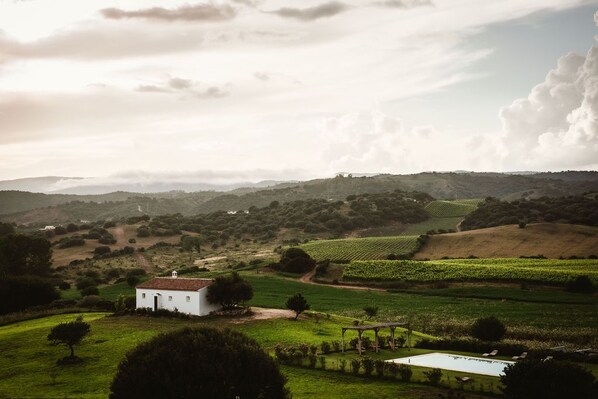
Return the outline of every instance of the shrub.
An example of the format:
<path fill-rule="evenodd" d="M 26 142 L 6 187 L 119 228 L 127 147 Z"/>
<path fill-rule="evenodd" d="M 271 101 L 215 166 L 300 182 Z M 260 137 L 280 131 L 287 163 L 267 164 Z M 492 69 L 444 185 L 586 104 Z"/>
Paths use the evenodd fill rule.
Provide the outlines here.
<path fill-rule="evenodd" d="M 506 328 L 501 321 L 494 317 L 487 317 L 485 318 L 480 318 L 474 322 L 471 328 L 471 335 L 476 338 L 486 341 L 500 341 L 504 336 L 506 332 Z"/>
<path fill-rule="evenodd" d="M 402 364 L 398 366 L 398 372 L 402 381 L 406 382 L 410 381 L 413 374 L 411 367 L 407 365 Z"/>
<path fill-rule="evenodd" d="M 339 359 L 338 363 L 339 369 L 340 372 L 344 373 L 346 370 L 346 359 Z"/>
<path fill-rule="evenodd" d="M 590 278 L 586 275 L 580 275 L 582 276 L 577 276 L 574 280 L 569 282 L 566 287 L 567 291 L 577 293 L 585 293 L 590 294 L 594 292 L 596 288 Z"/>
<path fill-rule="evenodd" d="M 567 398 L 588 399 L 598 397 L 598 385 L 595 377 L 588 371 L 577 365 L 558 361 L 523 360 L 509 366 L 508 365 L 500 379 L 505 388 L 501 388 L 507 398 L 544 399 L 554 399 Z"/>
<path fill-rule="evenodd" d="M 351 362 L 351 372 L 356 375 L 359 374 L 359 371 L 361 367 L 361 361 L 358 359 L 352 359 Z"/>
<path fill-rule="evenodd" d="M 295 320 L 297 320 L 298 316 L 306 310 L 310 310 L 310 305 L 308 304 L 306 299 L 300 293 L 296 293 L 296 294 L 288 298 L 286 302 L 286 307 L 291 310 L 295 312 Z"/>
<path fill-rule="evenodd" d="M 501 355 L 516 356 L 529 349 L 520 344 L 516 344 L 500 342 L 486 342 L 473 339 L 446 339 L 432 340 L 424 338 L 418 341 L 415 345 L 416 348 L 420 348 L 442 350 L 451 350 L 482 353 L 492 351 L 493 349 L 497 349 Z"/>
<path fill-rule="evenodd" d="M 70 283 L 65 281 L 62 281 L 58 284 L 58 288 L 61 290 L 67 290 L 71 288 L 71 284 Z"/>
<path fill-rule="evenodd" d="M 151 233 L 148 227 L 144 226 L 140 226 L 136 231 L 137 237 L 148 237 L 152 234 Z"/>
<path fill-rule="evenodd" d="M 68 346 L 70 350 L 70 358 L 74 358 L 74 346 L 79 344 L 82 340 L 90 331 L 90 325 L 82 321 L 79 320 L 71 322 L 59 324 L 51 329 L 50 334 L 48 334 L 47 338 L 52 344 L 57 345 L 62 344 Z"/>
<path fill-rule="evenodd" d="M 385 364 L 386 364 L 383 360 L 377 359 L 376 361 L 375 359 L 374 365 L 377 376 L 381 378 L 384 377 Z"/>
<path fill-rule="evenodd" d="M 306 252 L 299 248 L 295 247 L 291 247 L 284 251 L 282 255 L 279 263 L 281 271 L 292 273 L 305 273 L 312 270 L 316 265 L 316 263 Z"/>
<path fill-rule="evenodd" d="M 423 373 L 429 383 L 435 386 L 439 385 L 442 378 L 442 370 L 437 368 L 428 371 L 424 371 Z"/>
<path fill-rule="evenodd" d="M 376 316 L 378 313 L 379 308 L 375 306 L 367 306 L 363 308 L 363 309 L 368 319 L 372 319 L 371 318 Z"/>
<path fill-rule="evenodd" d="M 396 378 L 397 375 L 399 371 L 399 366 L 397 363 L 391 362 L 385 362 L 385 367 L 386 371 L 392 378 Z"/>
<path fill-rule="evenodd" d="M 106 246 L 99 246 L 94 249 L 94 255 L 99 255 L 99 256 L 107 254 L 111 252 L 111 251 L 110 247 Z"/>
<path fill-rule="evenodd" d="M 331 352 L 331 346 L 329 342 L 325 341 L 324 340 L 321 344 L 321 350 L 323 354 L 327 354 Z"/>
<path fill-rule="evenodd" d="M 311 353 L 308 356 L 309 363 L 309 367 L 314 369 L 317 361 L 317 357 L 315 354 Z"/>
<path fill-rule="evenodd" d="M 215 282 L 208 287 L 207 298 L 209 302 L 219 304 L 225 308 L 231 308 L 236 306 L 240 303 L 250 300 L 253 296 L 253 290 L 250 284 L 245 280 L 240 277 L 238 273 L 234 272 L 229 276 L 222 276 L 216 277 Z"/>
<path fill-rule="evenodd" d="M 320 356 L 319 359 L 320 368 L 323 369 L 327 368 L 326 367 L 326 357 L 322 356 Z"/>
<path fill-rule="evenodd" d="M 77 246 L 81 246 L 85 245 L 85 241 L 83 238 L 76 236 L 78 237 L 75 237 L 65 238 L 60 241 L 58 245 L 58 248 L 63 249 Z"/>
<path fill-rule="evenodd" d="M 128 241 L 128 243 L 134 244 L 136 243 L 136 239 L 134 238 L 130 238 Z"/>
<path fill-rule="evenodd" d="M 203 398 L 258 398 L 281 399 L 290 398 L 290 394 L 285 387 L 286 379 L 281 373 L 277 364 L 259 345 L 256 341 L 238 332 L 227 329 L 200 328 L 196 329 L 186 328 L 175 332 L 160 335 L 129 352 L 119 366 L 111 386 L 110 399 L 118 399 L 142 397 L 150 399 L 155 398 L 191 398 L 199 395 Z M 156 365 L 169 365 L 164 367 L 156 367 Z"/>
<path fill-rule="evenodd" d="M 50 280 L 31 276 L 20 276 L 18 277 L 8 277 L 0 278 L 0 307 L 0 315 L 20 311 L 32 306 L 48 304 L 55 300 L 59 299 L 60 295 L 54 286 L 54 282 Z"/>
<path fill-rule="evenodd" d="M 334 340 L 336 341 L 332 341 L 332 346 L 334 351 L 337 352 L 341 351 L 341 342 Z"/>
<path fill-rule="evenodd" d="M 374 368 L 374 360 L 367 356 L 364 356 L 361 361 L 362 366 L 364 371 L 364 375 L 370 377 Z"/>
<path fill-rule="evenodd" d="M 97 286 L 89 286 L 80 290 L 81 296 L 86 297 L 84 296 L 95 295 L 99 295 L 99 291 Z"/>
<path fill-rule="evenodd" d="M 84 297 L 79 301 L 78 305 L 82 307 L 92 308 L 96 306 L 102 301 L 100 297 L 96 295 L 89 295 Z"/>
<path fill-rule="evenodd" d="M 126 278 L 127 284 L 131 287 L 135 287 L 140 281 L 139 277 L 132 275 L 133 276 L 129 276 Z"/>
<path fill-rule="evenodd" d="M 147 272 L 144 269 L 140 268 L 135 268 L 128 270 L 126 275 L 127 277 L 132 276 L 141 276 L 146 275 Z"/>

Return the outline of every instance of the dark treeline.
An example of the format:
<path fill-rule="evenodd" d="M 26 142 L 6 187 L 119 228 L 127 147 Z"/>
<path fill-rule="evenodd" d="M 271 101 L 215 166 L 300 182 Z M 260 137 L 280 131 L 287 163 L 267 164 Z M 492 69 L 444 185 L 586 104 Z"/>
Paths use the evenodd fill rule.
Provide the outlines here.
<path fill-rule="evenodd" d="M 204 242 L 225 242 L 231 238 L 239 239 L 248 238 L 267 240 L 274 238 L 281 229 L 295 229 L 307 233 L 325 233 L 331 235 L 339 235 L 355 229 L 382 226 L 392 223 L 416 223 L 426 220 L 429 216 L 422 207 L 433 198 L 425 193 L 395 191 L 390 193 L 351 195 L 344 201 L 332 201 L 321 199 L 300 200 L 283 203 L 272 201 L 269 206 L 260 208 L 252 206 L 247 210 L 232 212 L 219 211 L 190 217 L 186 217 L 179 214 L 160 216 L 153 218 L 149 225 L 152 235 L 177 234 L 184 230 L 202 234 Z"/>
<path fill-rule="evenodd" d="M 494 198 L 488 198 L 483 202 L 479 204 L 478 208 L 467 216 L 461 224 L 462 230 L 469 230 L 511 224 L 544 222 L 565 223 L 598 226 L 598 199 L 585 196 L 571 196 L 567 197 L 550 198 L 546 197 L 536 199 L 512 201 L 513 202 L 500 201 Z"/>

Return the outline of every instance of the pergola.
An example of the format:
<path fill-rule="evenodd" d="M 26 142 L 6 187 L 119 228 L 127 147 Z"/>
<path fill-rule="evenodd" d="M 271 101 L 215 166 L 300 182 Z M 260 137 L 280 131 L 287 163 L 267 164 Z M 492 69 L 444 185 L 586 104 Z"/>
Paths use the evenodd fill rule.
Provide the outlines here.
<path fill-rule="evenodd" d="M 379 344 L 378 333 L 380 329 L 389 328 L 390 330 L 390 344 L 393 351 L 396 349 L 394 339 L 395 329 L 398 327 L 408 326 L 408 323 L 404 322 L 392 322 L 388 323 L 383 323 L 371 325 L 364 325 L 350 326 L 342 327 L 342 351 L 343 353 L 345 348 L 344 339 L 344 335 L 347 330 L 356 330 L 358 334 L 358 343 L 357 348 L 360 356 L 363 350 L 362 347 L 362 335 L 364 331 L 373 330 L 375 334 L 374 347 L 376 352 L 379 352 Z M 410 342 L 410 335 L 411 331 L 408 327 L 407 332 L 408 341 Z"/>

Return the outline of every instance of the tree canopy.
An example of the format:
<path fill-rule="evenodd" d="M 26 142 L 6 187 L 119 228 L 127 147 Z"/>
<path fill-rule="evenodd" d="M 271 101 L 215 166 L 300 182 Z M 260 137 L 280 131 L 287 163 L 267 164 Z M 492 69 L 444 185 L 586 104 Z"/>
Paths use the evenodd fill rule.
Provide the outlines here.
<path fill-rule="evenodd" d="M 295 321 L 299 315 L 305 311 L 310 309 L 310 306 L 307 301 L 302 295 L 301 293 L 297 293 L 287 299 L 286 303 L 286 307 L 291 310 L 295 312 Z"/>
<path fill-rule="evenodd" d="M 47 339 L 56 345 L 62 344 L 68 346 L 70 350 L 70 357 L 74 358 L 74 346 L 80 343 L 85 336 L 90 332 L 90 325 L 82 321 L 78 320 L 72 322 L 62 323 L 52 328 L 51 332 L 47 337 Z"/>
<path fill-rule="evenodd" d="M 253 296 L 253 290 L 250 284 L 245 280 L 240 277 L 238 273 L 234 272 L 227 276 L 218 276 L 215 280 L 208 288 L 207 298 L 209 302 L 219 304 L 225 308 L 231 308 L 236 306 L 240 303 L 250 300 Z"/>
<path fill-rule="evenodd" d="M 285 399 L 291 396 L 285 387 L 286 379 L 281 373 L 275 361 L 261 348 L 257 342 L 241 333 L 227 329 L 201 328 L 196 329 L 187 328 L 178 331 L 160 335 L 148 342 L 143 343 L 127 354 L 125 358 L 120 364 L 111 386 L 110 399 L 149 398 L 190 398 L 199 397 L 207 399 L 215 398 L 242 398 Z"/>
<path fill-rule="evenodd" d="M 47 239 L 40 237 L 33 237 L 17 234 L 10 234 L 0 238 L 0 276 L 5 275 L 15 276 L 20 275 L 29 275 L 44 276 L 48 275 L 50 271 L 52 252 L 50 243 Z"/>
<path fill-rule="evenodd" d="M 576 364 L 554 361 L 524 360 L 508 366 L 501 377 L 501 382 L 504 386 L 502 390 L 506 397 L 510 399 L 559 399 L 566 398 L 589 399 L 598 397 L 598 385 L 592 373 Z"/>

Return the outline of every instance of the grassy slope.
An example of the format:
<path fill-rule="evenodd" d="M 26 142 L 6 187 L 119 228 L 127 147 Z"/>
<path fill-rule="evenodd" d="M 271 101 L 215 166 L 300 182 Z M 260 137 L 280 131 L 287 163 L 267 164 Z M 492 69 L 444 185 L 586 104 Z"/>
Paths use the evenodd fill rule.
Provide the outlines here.
<path fill-rule="evenodd" d="M 517 225 L 512 225 L 462 232 L 432 236 L 422 250 L 417 253 L 416 259 L 439 259 L 445 256 L 456 258 L 474 255 L 480 258 L 488 258 L 532 256 L 541 254 L 549 258 L 569 257 L 573 255 L 586 257 L 593 254 L 598 254 L 598 227 L 560 224 L 541 223 L 528 225 L 525 229 L 519 229 Z"/>
<path fill-rule="evenodd" d="M 242 331 L 253 337 L 266 347 L 270 348 L 276 343 L 296 344 L 301 343 L 318 344 L 323 340 L 340 339 L 340 326 L 350 322 L 346 319 L 323 319 L 317 323 L 308 317 L 298 321 L 280 320 L 254 321 L 243 324 L 232 324 L 222 319 L 197 321 L 144 318 L 138 317 L 104 317 L 106 314 L 84 314 L 84 319 L 92 325 L 92 333 L 76 350 L 76 354 L 85 359 L 84 363 L 76 366 L 56 367 L 55 361 L 68 353 L 64 347 L 55 347 L 48 344 L 46 337 L 51 327 L 58 323 L 73 320 L 76 315 L 59 315 L 0 327 L 0 349 L 3 355 L 0 359 L 0 397 L 40 398 L 63 397 L 92 398 L 106 398 L 109 386 L 118 364 L 126 352 L 141 342 L 149 339 L 157 334 L 188 326 L 213 325 L 220 327 L 228 326 Z M 339 397 L 355 397 L 372 389 L 380 390 L 384 397 L 390 397 L 400 391 L 403 398 L 437 398 L 437 390 L 422 386 L 372 381 L 329 373 L 284 367 L 283 371 L 289 376 L 289 385 L 295 398 L 320 397 L 324 398 Z M 409 353 L 405 350 L 401 353 L 386 353 L 385 357 L 405 356 Z M 342 389 L 337 386 L 338 381 L 346 384 Z"/>
<path fill-rule="evenodd" d="M 313 309 L 321 312 L 338 314 L 363 319 L 363 307 L 374 304 L 380 308 L 378 320 L 393 320 L 410 314 L 417 318 L 425 318 L 428 324 L 435 321 L 462 323 L 470 322 L 479 317 L 494 315 L 499 317 L 510 327 L 515 329 L 525 327 L 544 329 L 560 329 L 571 332 L 579 328 L 595 328 L 598 324 L 598 306 L 595 301 L 588 304 L 563 304 L 510 301 L 497 298 L 483 299 L 460 297 L 429 296 L 406 293 L 392 293 L 381 291 L 360 291 L 313 285 L 308 285 L 287 279 L 250 274 L 246 276 L 254 288 L 254 297 L 250 303 L 256 306 L 283 308 L 287 297 L 297 292 L 301 292 L 307 298 Z"/>

